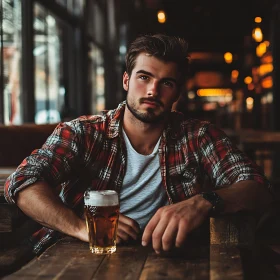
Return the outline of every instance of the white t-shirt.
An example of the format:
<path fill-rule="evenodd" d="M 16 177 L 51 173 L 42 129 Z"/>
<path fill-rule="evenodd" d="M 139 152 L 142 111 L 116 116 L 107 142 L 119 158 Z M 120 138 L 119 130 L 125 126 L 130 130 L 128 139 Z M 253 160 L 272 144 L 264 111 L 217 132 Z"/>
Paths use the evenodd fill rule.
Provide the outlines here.
<path fill-rule="evenodd" d="M 160 141 L 159 139 L 153 151 L 150 155 L 142 155 L 135 151 L 123 129 L 123 134 L 127 151 L 127 166 L 122 188 L 120 194 L 120 212 L 125 215 L 137 221 L 142 231 L 143 230 L 158 208 L 168 204 L 168 200 L 166 192 L 162 183 L 162 179 L 160 171 L 159 156 L 158 150 Z"/>

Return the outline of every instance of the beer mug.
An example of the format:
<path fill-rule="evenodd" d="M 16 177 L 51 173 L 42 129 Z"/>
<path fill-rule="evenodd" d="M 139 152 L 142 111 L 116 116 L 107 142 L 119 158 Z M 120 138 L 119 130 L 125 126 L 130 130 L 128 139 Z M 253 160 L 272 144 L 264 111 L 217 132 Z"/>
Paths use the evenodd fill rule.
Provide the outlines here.
<path fill-rule="evenodd" d="M 92 253 L 97 254 L 113 254 L 116 250 L 116 246 L 117 228 L 119 216 L 119 199 L 117 191 L 109 190 L 96 191 L 88 189 L 84 194 L 84 206 L 86 221 L 87 229 L 89 236 L 89 246 Z"/>

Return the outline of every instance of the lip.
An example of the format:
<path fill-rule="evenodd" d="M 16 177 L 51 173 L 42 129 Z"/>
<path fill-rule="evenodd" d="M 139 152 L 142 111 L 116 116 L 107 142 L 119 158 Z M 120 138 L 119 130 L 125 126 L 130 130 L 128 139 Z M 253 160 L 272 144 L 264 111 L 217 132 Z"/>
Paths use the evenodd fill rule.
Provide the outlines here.
<path fill-rule="evenodd" d="M 154 107 L 156 107 L 160 106 L 160 104 L 156 102 L 152 101 L 144 101 L 143 104 Z"/>

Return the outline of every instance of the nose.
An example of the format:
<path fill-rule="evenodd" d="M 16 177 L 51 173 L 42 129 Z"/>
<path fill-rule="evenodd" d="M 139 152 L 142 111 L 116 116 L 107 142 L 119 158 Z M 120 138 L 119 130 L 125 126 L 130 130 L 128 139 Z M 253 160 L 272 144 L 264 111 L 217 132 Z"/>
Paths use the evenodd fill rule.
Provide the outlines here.
<path fill-rule="evenodd" d="M 157 81 L 153 81 L 152 84 L 151 82 L 148 88 L 147 95 L 150 96 L 157 96 L 158 94 L 158 83 Z"/>

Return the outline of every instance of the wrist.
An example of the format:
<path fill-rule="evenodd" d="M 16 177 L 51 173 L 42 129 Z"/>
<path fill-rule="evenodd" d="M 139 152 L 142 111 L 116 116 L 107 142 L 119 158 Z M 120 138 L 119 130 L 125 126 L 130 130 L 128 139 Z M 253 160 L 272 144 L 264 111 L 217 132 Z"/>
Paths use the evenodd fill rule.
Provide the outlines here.
<path fill-rule="evenodd" d="M 88 242 L 88 234 L 85 220 L 79 218 L 79 221 L 78 219 L 77 224 L 74 230 L 74 234 L 73 235 L 74 237 L 86 242 Z"/>
<path fill-rule="evenodd" d="M 193 198 L 195 202 L 196 207 L 199 211 L 200 212 L 204 214 L 205 216 L 209 216 L 209 212 L 210 212 L 213 206 L 209 201 L 203 198 L 201 194 L 198 194 L 193 197 Z"/>
<path fill-rule="evenodd" d="M 210 217 L 214 217 L 220 215 L 224 210 L 224 202 L 222 198 L 215 192 L 213 191 L 209 191 L 211 192 L 203 192 L 200 194 L 203 199 L 208 202 L 208 205 L 210 205 L 209 212 L 208 212 Z"/>

